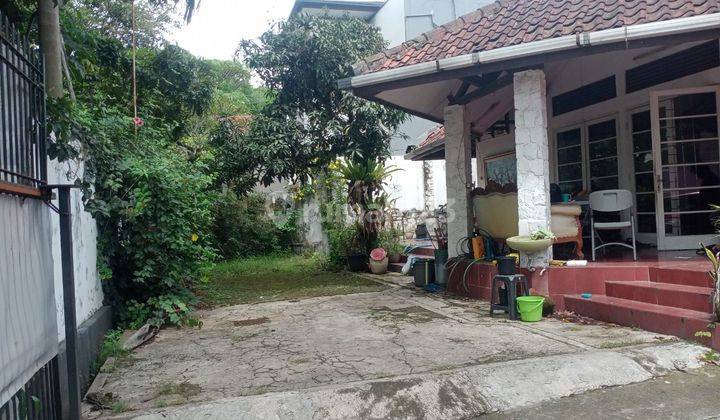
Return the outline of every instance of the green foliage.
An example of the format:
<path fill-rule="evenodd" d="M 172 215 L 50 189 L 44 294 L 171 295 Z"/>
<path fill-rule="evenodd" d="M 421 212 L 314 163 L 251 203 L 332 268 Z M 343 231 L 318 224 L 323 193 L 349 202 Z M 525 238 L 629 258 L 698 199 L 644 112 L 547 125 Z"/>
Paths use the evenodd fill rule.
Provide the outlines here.
<path fill-rule="evenodd" d="M 137 329 L 146 324 L 156 327 L 167 325 L 198 327 L 202 327 L 202 322 L 198 319 L 192 316 L 193 308 L 197 305 L 198 301 L 196 297 L 188 291 L 183 291 L 176 294 L 168 294 L 157 297 L 152 297 L 144 302 L 140 302 L 133 300 L 124 303 L 123 310 L 120 315 L 119 325 L 124 328 Z"/>
<path fill-rule="evenodd" d="M 187 325 L 195 323 L 189 315 L 195 302 L 191 292 L 200 276 L 200 268 L 214 257 L 212 227 L 214 201 L 218 195 L 214 159 L 215 152 L 209 142 L 209 135 L 215 115 L 234 111 L 237 107 L 250 105 L 216 99 L 218 92 L 245 85 L 248 102 L 253 93 L 247 73 L 241 65 L 204 61 L 175 46 L 149 40 L 141 43 L 137 55 L 139 114 L 146 123 L 136 130 L 132 122 L 131 52 L 123 40 L 115 38 L 108 22 L 99 21 L 104 15 L 121 24 L 130 5 L 104 1 L 93 2 L 77 1 L 78 7 L 63 6 L 61 20 L 77 102 L 67 99 L 48 102 L 51 129 L 56 133 L 56 142 L 49 147 L 51 156 L 63 160 L 84 158 L 84 172 L 77 172 L 85 193 L 86 207 L 97 219 L 99 259 L 104 288 L 122 326 L 139 327 L 142 323 Z M 148 33 L 158 37 L 162 30 L 161 14 L 146 18 Z M 95 7 L 104 8 L 99 16 L 92 13 Z M 168 10 L 162 6 L 157 13 Z"/>
<path fill-rule="evenodd" d="M 335 269 L 341 269 L 345 267 L 347 263 L 347 257 L 351 255 L 358 255 L 367 253 L 360 234 L 360 227 L 357 225 L 352 225 L 340 224 L 340 225 L 326 229 L 326 233 L 328 237 L 328 243 L 329 247 L 328 256 L 328 263 L 330 268 Z"/>
<path fill-rule="evenodd" d="M 389 228 L 381 231 L 378 235 L 378 243 L 379 247 L 385 249 L 388 254 L 399 254 L 403 252 L 404 248 L 402 244 L 400 239 L 402 235 L 400 229 L 393 228 Z"/>
<path fill-rule="evenodd" d="M 107 332 L 100 350 L 99 360 L 100 364 L 104 363 L 110 357 L 118 358 L 126 356 L 131 352 L 123 348 L 122 341 L 122 335 L 124 331 L 121 329 L 115 329 Z"/>
<path fill-rule="evenodd" d="M 385 224 L 385 213 L 392 204 L 388 194 L 384 191 L 385 181 L 390 175 L 400 169 L 392 167 L 386 167 L 383 161 L 371 160 L 362 160 L 358 161 L 339 162 L 338 171 L 347 184 L 347 201 L 357 217 L 361 228 L 360 237 L 368 253 L 378 245 L 377 237 Z"/>
<path fill-rule="evenodd" d="M 228 162 L 227 169 L 241 178 L 248 177 L 268 184 L 277 179 L 287 179 L 304 182 L 310 177 L 326 168 L 339 157 L 381 157 L 389 155 L 389 140 L 398 126 L 405 118 L 405 114 L 361 99 L 337 87 L 338 80 L 352 75 L 351 65 L 364 57 L 384 49 L 384 41 L 378 29 L 361 20 L 348 17 L 338 18 L 320 16 L 298 15 L 280 24 L 278 30 L 265 31 L 258 42 L 248 40 L 241 42 L 238 52 L 265 83 L 270 101 L 254 119 L 247 133 L 218 132 L 217 143 L 229 145 L 235 159 Z"/>
<path fill-rule="evenodd" d="M 246 196 L 239 197 L 234 193 L 229 191 L 216 202 L 213 229 L 215 245 L 221 255 L 226 259 L 232 259 L 272 253 L 278 251 L 288 250 L 291 244 L 299 241 L 302 228 L 300 224 L 300 213 L 295 210 L 291 210 L 277 223 L 268 217 L 266 208 L 265 197 L 260 194 L 250 194 Z"/>
<path fill-rule="evenodd" d="M 551 232 L 549 230 L 543 229 L 539 229 L 530 234 L 530 239 L 532 240 L 553 239 L 555 239 L 555 235 Z"/>

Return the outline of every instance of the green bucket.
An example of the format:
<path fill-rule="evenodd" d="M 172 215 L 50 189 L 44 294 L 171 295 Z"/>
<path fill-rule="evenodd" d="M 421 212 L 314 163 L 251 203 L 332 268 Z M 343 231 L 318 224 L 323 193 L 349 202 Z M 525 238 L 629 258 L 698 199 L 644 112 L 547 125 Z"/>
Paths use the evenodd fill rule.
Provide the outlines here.
<path fill-rule="evenodd" d="M 544 297 L 540 296 L 522 296 L 516 298 L 517 304 L 517 309 L 520 314 L 522 322 L 534 322 L 542 320 L 542 313 L 544 301 Z"/>

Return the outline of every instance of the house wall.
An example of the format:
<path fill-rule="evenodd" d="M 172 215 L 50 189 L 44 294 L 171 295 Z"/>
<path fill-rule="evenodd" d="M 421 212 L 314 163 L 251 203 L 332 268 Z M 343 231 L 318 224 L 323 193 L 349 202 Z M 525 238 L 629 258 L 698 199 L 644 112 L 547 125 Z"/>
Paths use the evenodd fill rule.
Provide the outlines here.
<path fill-rule="evenodd" d="M 428 206 L 436 207 L 447 203 L 445 179 L 445 161 L 432 161 L 432 185 L 424 185 L 422 162 L 407 161 L 403 157 L 408 146 L 414 146 L 424 139 L 428 131 L 437 126 L 434 122 L 415 117 L 411 117 L 399 127 L 398 132 L 391 140 L 391 158 L 387 164 L 403 169 L 391 178 L 388 183 L 396 207 L 401 210 L 421 210 Z M 371 23 L 378 26 L 390 46 L 394 46 L 477 9 L 493 2 L 489 0 L 388 0 L 384 7 L 376 14 Z M 425 196 L 426 189 L 432 189 L 432 203 L 426 203 Z"/>
<path fill-rule="evenodd" d="M 75 290 L 77 325 L 81 325 L 92 317 L 103 305 L 104 296 L 97 268 L 97 229 L 95 220 L 90 213 L 85 211 L 81 191 L 76 189 L 71 192 L 71 197 Z M 53 270 L 58 331 L 58 341 L 63 341 L 65 336 L 64 325 L 62 274 L 62 264 L 60 252 L 60 235 L 59 218 L 57 214 L 52 213 L 50 219 L 50 233 L 52 240 L 52 250 Z M 62 163 L 55 161 L 48 161 L 48 180 L 50 184 L 66 184 L 71 183 L 78 177 L 82 177 L 84 166 L 80 163 L 70 161 Z M 55 205 L 59 204 L 54 200 Z"/>
<path fill-rule="evenodd" d="M 683 44 L 671 48 L 642 50 L 620 51 L 585 57 L 560 63 L 553 63 L 545 66 L 548 87 L 547 104 L 549 121 L 548 130 L 550 154 L 551 182 L 557 182 L 557 153 L 555 141 L 557 132 L 573 127 L 581 126 L 615 117 L 617 124 L 619 188 L 635 191 L 634 167 L 633 159 L 630 115 L 649 106 L 651 91 L 713 85 L 720 84 L 720 69 L 716 68 L 654 86 L 647 90 L 625 94 L 625 71 L 629 69 L 686 49 L 696 44 Z M 552 116 L 552 97 L 613 75 L 616 77 L 617 97 L 606 101 L 557 116 Z M 481 167 L 483 158 L 514 150 L 514 133 L 506 136 L 491 138 L 485 137 L 480 141 Z M 637 236 L 641 242 L 654 243 L 656 239 L 656 234 L 642 234 Z M 482 176 L 479 180 L 480 185 L 485 184 Z"/>
<path fill-rule="evenodd" d="M 634 111 L 649 105 L 650 90 L 661 90 L 685 87 L 711 85 L 720 83 L 720 70 L 716 68 L 658 85 L 646 90 L 625 94 L 625 70 L 647 63 L 688 48 L 694 44 L 684 44 L 676 47 L 653 51 L 638 50 L 626 52 L 622 51 L 591 56 L 552 66 L 547 69 L 548 79 L 548 109 L 551 114 L 551 97 L 615 74 L 618 94 L 616 98 L 593 105 L 555 117 L 549 116 L 549 134 L 551 141 L 551 169 L 556 167 L 555 134 L 565 128 L 595 121 L 608 117 L 616 117 L 618 130 L 618 148 L 620 187 L 634 191 L 634 184 L 632 154 L 632 141 L 630 133 L 629 115 Z M 553 181 L 557 181 L 557 173 L 553 170 L 551 176 Z"/>

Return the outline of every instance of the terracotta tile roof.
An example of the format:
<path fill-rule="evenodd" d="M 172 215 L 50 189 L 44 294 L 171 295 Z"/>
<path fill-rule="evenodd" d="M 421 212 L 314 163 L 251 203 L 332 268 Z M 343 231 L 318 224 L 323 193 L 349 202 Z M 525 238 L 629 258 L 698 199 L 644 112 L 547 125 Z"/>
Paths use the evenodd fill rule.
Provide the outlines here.
<path fill-rule="evenodd" d="M 424 140 L 420 141 L 417 147 L 418 149 L 428 145 L 437 141 L 445 137 L 445 131 L 443 125 L 438 125 L 429 131 Z"/>
<path fill-rule="evenodd" d="M 501 0 L 470 13 L 407 42 L 366 59 L 355 67 L 356 75 L 370 73 L 477 52 L 484 51 L 573 34 L 713 13 L 719 13 L 719 0 Z"/>

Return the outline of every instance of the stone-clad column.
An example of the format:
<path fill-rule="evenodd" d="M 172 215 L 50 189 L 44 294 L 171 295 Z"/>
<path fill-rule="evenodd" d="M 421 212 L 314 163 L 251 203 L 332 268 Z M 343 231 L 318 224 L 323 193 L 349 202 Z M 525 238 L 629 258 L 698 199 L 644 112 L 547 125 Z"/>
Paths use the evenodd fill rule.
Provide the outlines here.
<path fill-rule="evenodd" d="M 469 236 L 472 232 L 472 225 L 473 219 L 469 195 L 472 188 L 471 160 L 472 154 L 470 132 L 470 124 L 465 106 L 459 105 L 446 106 L 444 113 L 446 176 L 448 225 L 448 245 L 450 257 L 457 256 L 457 245 L 462 238 Z"/>
<path fill-rule="evenodd" d="M 517 164 L 519 235 L 528 235 L 539 228 L 549 230 L 551 213 L 548 126 L 545 73 L 541 70 L 529 70 L 514 74 L 515 137 Z M 520 263 L 524 266 L 545 266 L 552 257 L 552 247 L 547 251 L 537 255 L 523 256 Z"/>

